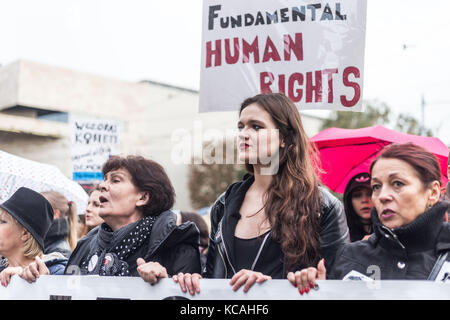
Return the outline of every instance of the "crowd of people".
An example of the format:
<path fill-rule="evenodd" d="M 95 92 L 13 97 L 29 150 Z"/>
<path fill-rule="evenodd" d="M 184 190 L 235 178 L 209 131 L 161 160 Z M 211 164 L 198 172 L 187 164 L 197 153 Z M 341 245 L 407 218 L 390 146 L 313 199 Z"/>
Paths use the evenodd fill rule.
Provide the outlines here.
<path fill-rule="evenodd" d="M 450 226 L 448 222 L 450 187 L 442 194 L 440 166 L 435 156 L 423 148 L 412 143 L 388 145 L 371 164 L 369 172 L 361 172 L 350 179 L 345 190 L 342 202 L 321 184 L 317 172 L 317 152 L 305 133 L 300 114 L 292 101 L 281 93 L 256 95 L 243 101 L 239 111 L 239 157 L 245 164 L 247 172 L 243 179 L 230 185 L 211 206 L 209 224 L 196 212 L 174 212 L 175 192 L 170 180 L 160 164 L 140 156 L 113 156 L 103 166 L 104 181 L 90 191 L 88 206 L 82 220 L 78 221 L 75 204 L 56 191 L 38 193 L 23 186 L 0 206 L 0 283 L 6 287 L 15 274 L 32 283 L 40 276 L 68 274 L 139 277 L 153 285 L 160 279 L 171 277 L 183 292 L 199 293 L 202 278 L 229 278 L 232 290 L 248 291 L 255 284 L 274 279 L 287 279 L 302 295 L 314 288 L 317 280 L 344 279 L 351 273 L 360 275 L 360 279 L 369 278 L 368 266 L 379 266 L 381 280 L 389 279 L 434 280 L 444 261 L 450 261 Z M 276 170 L 266 171 L 270 164 L 261 155 L 277 162 Z M 278 132 L 276 140 L 269 133 L 274 130 Z"/>

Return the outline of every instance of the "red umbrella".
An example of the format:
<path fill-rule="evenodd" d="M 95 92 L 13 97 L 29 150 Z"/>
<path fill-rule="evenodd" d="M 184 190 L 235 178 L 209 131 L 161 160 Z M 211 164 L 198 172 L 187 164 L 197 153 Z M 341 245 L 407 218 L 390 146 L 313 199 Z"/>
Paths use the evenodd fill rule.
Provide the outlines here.
<path fill-rule="evenodd" d="M 320 157 L 322 168 L 324 172 L 321 177 L 322 182 L 332 190 L 339 193 L 343 193 L 348 182 L 356 173 L 369 172 L 370 163 L 377 157 L 380 150 L 385 146 L 392 143 L 404 143 L 411 142 L 423 147 L 434 154 L 437 158 L 440 164 L 442 174 L 441 179 L 444 187 L 448 180 L 447 175 L 447 168 L 449 148 L 438 138 L 413 135 L 402 133 L 378 125 L 370 127 L 358 129 L 353 129 L 331 128 L 323 130 L 309 140 L 315 143 L 320 153 Z"/>

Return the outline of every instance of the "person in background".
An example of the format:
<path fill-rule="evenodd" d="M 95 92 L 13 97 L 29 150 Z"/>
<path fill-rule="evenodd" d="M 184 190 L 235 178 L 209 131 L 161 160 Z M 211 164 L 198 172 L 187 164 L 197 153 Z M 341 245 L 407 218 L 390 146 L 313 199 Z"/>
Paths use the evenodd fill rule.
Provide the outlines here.
<path fill-rule="evenodd" d="M 360 173 L 351 178 L 351 179 L 347 185 L 344 193 L 343 200 L 346 217 L 350 235 L 350 241 L 352 242 L 368 238 L 368 237 L 373 231 L 370 213 L 373 206 L 372 200 L 371 198 L 372 192 L 370 184 L 370 177 L 368 173 Z"/>
<path fill-rule="evenodd" d="M 446 188 L 446 190 L 443 196 L 443 199 L 449 201 L 450 201 L 450 151 L 449 152 L 447 170 L 447 177 L 449 180 L 447 183 Z M 450 208 L 448 208 L 444 218 L 444 219 L 447 223 L 448 222 L 450 221 Z"/>
<path fill-rule="evenodd" d="M 450 198 L 450 152 L 449 150 L 448 160 L 447 173 L 447 177 L 449 180 L 447 183 L 446 188 L 446 195 L 449 200 Z"/>
<path fill-rule="evenodd" d="M 79 239 L 83 238 L 86 234 L 99 225 L 105 221 L 99 216 L 100 204 L 99 198 L 101 193 L 101 190 L 99 184 L 96 184 L 88 193 L 89 197 L 87 206 L 83 215 L 79 215 L 78 225 L 78 229 L 77 234 Z"/>
<path fill-rule="evenodd" d="M 444 280 L 437 277 L 443 267 L 445 261 L 450 261 L 450 224 L 443 221 L 445 213 L 449 206 L 449 201 L 439 201 L 440 197 L 441 171 L 436 157 L 425 149 L 412 143 L 389 145 L 372 163 L 370 169 L 372 193 L 372 199 L 375 206 L 371 214 L 375 233 L 366 241 L 359 241 L 346 245 L 337 253 L 335 263 L 328 274 L 330 279 L 365 279 L 372 280 L 371 276 L 376 266 L 378 280 L 428 280 L 439 281 Z M 314 281 L 314 272 L 311 270 L 311 276 L 304 281 Z M 322 275 L 317 279 L 325 279 Z"/>
<path fill-rule="evenodd" d="M 78 222 L 77 235 L 78 239 L 80 239 L 84 237 L 88 232 L 87 225 L 86 227 L 85 220 L 85 214 L 83 214 L 78 216 Z"/>
<path fill-rule="evenodd" d="M 177 225 L 181 225 L 181 224 L 189 221 L 194 222 L 199 230 L 200 234 L 200 239 L 199 248 L 202 267 L 202 271 L 206 265 L 206 255 L 208 250 L 209 240 L 209 232 L 207 224 L 202 216 L 196 212 L 180 211 L 177 216 Z"/>
<path fill-rule="evenodd" d="M 300 295 L 310 290 L 310 286 L 303 288 L 297 285 L 301 283 L 299 271 L 306 267 L 317 266 L 321 269 L 332 265 L 337 249 L 348 241 L 348 229 L 341 202 L 319 185 L 313 161 L 315 153 L 304 130 L 299 112 L 293 102 L 282 93 L 259 94 L 247 99 L 241 105 L 238 124 L 239 134 L 239 156 L 241 161 L 245 162 L 248 173 L 243 180 L 230 185 L 224 194 L 220 195 L 211 209 L 211 229 L 205 278 L 228 278 L 234 292 L 243 286 L 243 292 L 247 292 L 255 283 L 261 283 L 273 278 L 278 279 L 288 279 L 293 286 L 298 286 Z M 194 294 L 200 291 L 201 274 L 180 274 L 174 276 L 173 280 L 179 283 L 182 291 Z"/>
<path fill-rule="evenodd" d="M 85 216 L 85 224 L 88 232 L 89 232 L 96 227 L 102 224 L 105 221 L 99 216 L 100 210 L 100 200 L 101 190 L 100 185 L 96 185 L 89 193 L 88 205 L 86 209 Z"/>
<path fill-rule="evenodd" d="M 53 219 L 53 210 L 51 204 L 40 194 L 28 188 L 21 187 L 7 200 L 0 205 L 0 254 L 5 258 L 0 269 L 0 281 L 3 286 L 7 286 L 10 282 L 11 276 L 17 274 L 21 277 L 26 277 L 31 273 L 38 271 L 38 269 L 47 269 L 49 274 L 63 274 L 68 259 L 58 252 L 45 255 L 43 254 L 44 248 L 44 238 L 52 223 Z"/>
<path fill-rule="evenodd" d="M 76 246 L 78 238 L 77 229 L 78 231 L 78 217 L 76 205 L 73 201 L 69 201 L 64 195 L 59 192 L 53 190 L 51 191 L 40 192 L 51 204 L 54 212 L 54 220 L 45 238 L 45 253 L 56 252 L 60 252 L 68 259 L 73 250 Z"/>

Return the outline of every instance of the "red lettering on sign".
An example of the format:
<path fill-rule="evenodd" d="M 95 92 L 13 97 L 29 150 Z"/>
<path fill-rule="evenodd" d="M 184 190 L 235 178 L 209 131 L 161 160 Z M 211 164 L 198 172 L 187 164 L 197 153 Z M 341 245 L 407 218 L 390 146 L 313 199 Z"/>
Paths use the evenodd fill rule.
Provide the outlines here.
<path fill-rule="evenodd" d="M 212 65 L 212 58 L 213 54 L 215 57 L 214 62 L 214 66 L 220 66 L 221 64 L 221 41 L 220 39 L 215 41 L 215 49 L 212 49 L 212 42 L 210 41 L 209 40 L 206 44 L 206 68 L 211 67 Z"/>
<path fill-rule="evenodd" d="M 351 107 L 353 106 L 359 101 L 361 93 L 361 89 L 358 83 L 350 81 L 349 80 L 349 74 L 353 74 L 355 78 L 359 78 L 360 77 L 360 73 L 358 68 L 354 67 L 348 67 L 344 69 L 343 76 L 343 84 L 348 87 L 352 87 L 353 88 L 355 92 L 354 97 L 350 100 L 349 100 L 343 95 L 340 96 L 340 100 L 343 106 L 346 107 Z"/>

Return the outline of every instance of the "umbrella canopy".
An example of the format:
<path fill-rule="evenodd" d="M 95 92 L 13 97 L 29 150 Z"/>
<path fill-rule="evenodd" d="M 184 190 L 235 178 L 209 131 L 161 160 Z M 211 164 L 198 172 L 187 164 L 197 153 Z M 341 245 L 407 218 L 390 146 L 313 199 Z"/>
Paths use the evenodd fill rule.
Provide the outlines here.
<path fill-rule="evenodd" d="M 324 172 L 321 177 L 322 182 L 332 190 L 339 193 L 343 193 L 348 182 L 355 175 L 362 172 L 369 172 L 370 163 L 378 156 L 380 150 L 385 146 L 392 143 L 404 143 L 411 142 L 423 147 L 436 156 L 439 162 L 441 169 L 441 181 L 444 186 L 448 181 L 446 169 L 447 168 L 449 148 L 439 139 L 434 137 L 426 137 L 402 133 L 388 129 L 380 125 L 358 129 L 353 129 L 331 128 L 321 131 L 310 139 L 317 147 L 320 153 L 320 157 L 322 168 Z"/>
<path fill-rule="evenodd" d="M 69 201 L 73 201 L 76 205 L 78 214 L 83 214 L 87 206 L 88 199 L 88 195 L 80 185 L 66 177 L 57 167 L 50 165 L 37 162 L 23 158 L 1 151 L 0 152 L 0 202 L 4 202 L 20 187 L 27 187 L 37 192 L 40 192 L 53 190 L 59 192 L 65 196 Z"/>

